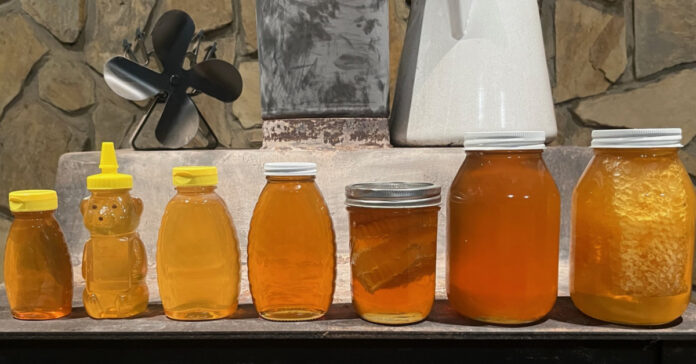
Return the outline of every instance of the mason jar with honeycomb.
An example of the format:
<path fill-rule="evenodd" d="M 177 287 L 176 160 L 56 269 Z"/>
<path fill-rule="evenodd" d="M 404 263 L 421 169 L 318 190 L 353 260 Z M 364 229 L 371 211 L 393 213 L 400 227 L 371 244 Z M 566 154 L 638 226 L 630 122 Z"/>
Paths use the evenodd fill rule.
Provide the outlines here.
<path fill-rule="evenodd" d="M 390 183 L 365 183 L 346 186 L 346 203 L 349 214 L 353 305 L 358 314 L 367 321 L 383 324 L 407 324 L 422 321 L 428 316 L 434 302 L 435 286 L 435 270 L 437 247 L 437 226 L 441 187 L 428 183 L 413 183 L 394 182 Z"/>
<path fill-rule="evenodd" d="M 448 242 L 447 291 L 450 304 L 459 314 L 479 321 L 500 324 L 521 324 L 533 322 L 542 318 L 553 308 L 557 295 L 560 213 L 560 196 L 556 185 L 542 157 L 546 133 L 539 131 L 509 131 L 466 133 L 464 143 L 467 156 L 451 186 L 448 204 Z"/>
<path fill-rule="evenodd" d="M 687 307 L 691 291 L 691 280 L 694 245 L 694 219 L 695 199 L 692 183 L 677 154 L 681 144 L 681 129 L 626 129 L 622 130 L 597 130 L 592 132 L 592 145 L 594 156 L 577 185 L 573 194 L 570 269 L 570 295 L 576 307 L 589 316 L 605 321 L 633 325 L 656 325 L 668 323 L 678 318 Z"/>

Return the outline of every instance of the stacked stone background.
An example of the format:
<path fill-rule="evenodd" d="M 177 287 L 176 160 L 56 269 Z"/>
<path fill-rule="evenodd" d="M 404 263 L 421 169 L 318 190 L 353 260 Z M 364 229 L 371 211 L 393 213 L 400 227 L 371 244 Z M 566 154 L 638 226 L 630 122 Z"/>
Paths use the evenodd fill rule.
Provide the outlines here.
<path fill-rule="evenodd" d="M 49 188 L 53 186 L 57 161 L 61 153 L 97 149 L 102 140 L 111 140 L 125 147 L 126 135 L 145 110 L 146 103 L 132 103 L 119 98 L 107 88 L 101 76 L 102 66 L 109 57 L 122 54 L 121 39 L 132 39 L 136 27 L 149 31 L 162 12 L 176 8 L 188 11 L 198 28 L 205 31 L 207 44 L 216 40 L 219 48 L 218 57 L 234 63 L 242 74 L 245 90 L 235 103 L 226 105 L 204 95 L 197 96 L 195 101 L 226 148 L 257 148 L 261 145 L 258 54 L 256 47 L 255 0 L 0 0 L 0 240 L 4 242 L 9 224 L 8 191 L 21 188 Z M 559 134 L 554 145 L 589 145 L 591 130 L 599 128 L 630 127 L 682 127 L 686 146 L 680 155 L 692 176 L 696 175 L 696 121 L 693 116 L 696 109 L 696 0 L 538 0 L 556 109 Z M 390 70 L 392 95 L 409 11 L 405 0 L 390 0 Z"/>

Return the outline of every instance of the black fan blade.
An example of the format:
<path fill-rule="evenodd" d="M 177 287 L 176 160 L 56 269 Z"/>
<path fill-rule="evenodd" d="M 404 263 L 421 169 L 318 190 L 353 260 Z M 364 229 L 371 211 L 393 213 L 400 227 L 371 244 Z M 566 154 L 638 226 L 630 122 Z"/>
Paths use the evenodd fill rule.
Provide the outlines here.
<path fill-rule="evenodd" d="M 179 72 L 182 66 L 185 55 L 195 31 L 195 26 L 193 21 L 188 14 L 179 10 L 170 10 L 162 15 L 154 26 L 152 33 L 152 43 L 156 54 L 164 69 L 165 73 L 170 74 L 175 74 Z"/>
<path fill-rule="evenodd" d="M 199 115 L 195 106 L 192 101 L 185 92 L 185 88 L 179 88 L 169 96 L 159 121 L 155 130 L 155 135 L 158 141 L 163 145 L 169 148 L 179 148 L 184 146 L 195 137 L 199 126 Z"/>
<path fill-rule="evenodd" d="M 119 56 L 110 59 L 104 66 L 103 72 L 105 81 L 112 91 L 120 96 L 129 100 L 138 101 L 145 100 L 166 90 L 168 83 L 166 77 L 130 60 Z"/>
<path fill-rule="evenodd" d="M 225 61 L 217 59 L 209 59 L 193 66 L 189 72 L 189 85 L 193 88 L 201 91 L 223 102 L 231 102 L 237 99 L 241 95 L 243 84 L 241 76 L 235 67 Z"/>

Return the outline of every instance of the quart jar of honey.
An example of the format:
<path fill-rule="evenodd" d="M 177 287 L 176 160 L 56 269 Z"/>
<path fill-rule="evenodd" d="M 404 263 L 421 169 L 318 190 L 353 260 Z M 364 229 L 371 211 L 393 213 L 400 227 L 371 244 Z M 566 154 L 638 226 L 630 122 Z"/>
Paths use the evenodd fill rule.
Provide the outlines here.
<path fill-rule="evenodd" d="M 695 199 L 692 183 L 677 154 L 681 144 L 681 129 L 626 129 L 622 130 L 598 130 L 592 132 L 594 156 L 577 185 L 573 194 L 570 266 L 570 295 L 576 307 L 589 316 L 609 322 L 634 325 L 656 325 L 671 322 L 683 313 L 689 303 L 694 246 L 694 219 Z"/>
<path fill-rule="evenodd" d="M 6 292 L 13 318 L 27 320 L 42 320 L 59 318 L 70 314 L 72 308 L 73 278 L 69 252 L 63 233 L 53 214 L 58 205 L 56 192 L 52 190 L 22 190 L 9 193 L 9 206 L 14 218 L 8 234 L 4 259 L 4 275 Z"/>
<path fill-rule="evenodd" d="M 364 320 L 382 324 L 407 324 L 422 321 L 428 316 L 434 302 L 435 286 L 435 271 L 437 247 L 437 227 L 441 187 L 428 183 L 413 183 L 394 182 L 390 183 L 363 183 L 346 186 L 346 204 L 349 213 L 353 307 Z"/>
<path fill-rule="evenodd" d="M 248 264 L 250 289 L 256 310 L 262 318 L 275 321 L 300 321 L 321 318 L 328 310 L 333 297 L 335 274 L 335 237 L 331 217 L 327 206 L 315 182 L 317 168 L 315 163 L 299 162 L 265 163 L 264 170 L 267 182 L 260 195 L 252 216 L 248 239 Z"/>
<path fill-rule="evenodd" d="M 550 311 L 556 301 L 558 265 L 560 212 L 560 197 L 557 187 L 542 158 L 545 137 L 544 132 L 520 131 L 465 133 L 466 158 L 451 186 L 448 204 L 447 238 L 448 242 L 447 289 L 450 305 L 460 314 L 479 321 L 500 324 L 519 324 L 533 322 L 542 318 Z"/>

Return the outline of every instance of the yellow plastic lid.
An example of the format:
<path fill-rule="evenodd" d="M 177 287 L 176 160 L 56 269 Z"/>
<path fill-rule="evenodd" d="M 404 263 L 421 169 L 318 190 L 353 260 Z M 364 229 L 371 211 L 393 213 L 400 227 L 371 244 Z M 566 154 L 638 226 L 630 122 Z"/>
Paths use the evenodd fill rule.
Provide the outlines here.
<path fill-rule="evenodd" d="M 11 212 L 26 212 L 49 211 L 56 210 L 58 205 L 57 193 L 53 190 L 20 190 L 18 191 L 13 191 L 9 193 L 9 207 Z"/>
<path fill-rule="evenodd" d="M 103 172 L 93 175 L 87 177 L 87 190 L 102 190 L 125 189 L 131 189 L 133 184 L 132 177 L 131 175 L 118 173 L 118 165 L 115 152 L 114 145 L 112 142 L 103 142 L 102 144 L 99 168 Z"/>
<path fill-rule="evenodd" d="M 213 166 L 180 166 L 172 169 L 173 184 L 178 187 L 183 186 L 214 186 L 218 184 L 217 168 Z"/>

